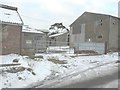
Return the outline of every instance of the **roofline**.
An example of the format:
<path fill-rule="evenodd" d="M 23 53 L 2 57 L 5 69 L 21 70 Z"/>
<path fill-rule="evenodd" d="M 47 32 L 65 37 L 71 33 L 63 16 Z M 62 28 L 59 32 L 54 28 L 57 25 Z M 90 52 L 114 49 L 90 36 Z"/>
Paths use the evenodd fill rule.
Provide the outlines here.
<path fill-rule="evenodd" d="M 23 31 L 22 29 L 22 33 L 29 33 L 36 34 L 40 34 L 45 35 L 45 33 L 39 33 L 35 32 Z"/>
<path fill-rule="evenodd" d="M 74 22 L 75 24 L 75 21 L 81 17 L 85 12 L 84 13 L 80 15 L 77 19 L 74 20 L 72 24 L 69 25 L 70 28 Z"/>
<path fill-rule="evenodd" d="M 16 7 L 10 6 L 8 5 L 0 4 L 0 7 L 6 9 L 14 10 L 17 11 L 19 9 Z"/>
<path fill-rule="evenodd" d="M 108 16 L 112 17 L 117 18 L 119 19 L 120 18 L 112 15 L 100 13 L 89 12 L 85 12 L 88 13 L 96 14 Z"/>
<path fill-rule="evenodd" d="M 96 14 L 103 15 L 116 18 L 119 19 L 120 19 L 119 17 L 113 16 L 112 15 L 99 13 L 89 12 L 85 11 L 87 12 L 85 12 L 74 21 L 72 24 L 68 25 L 71 27 L 73 24 L 74 23 L 75 23 L 76 20 L 80 18 L 83 14 L 87 13 Z"/>
<path fill-rule="evenodd" d="M 0 24 L 12 25 L 16 25 L 23 26 L 23 23 L 18 23 L 8 22 L 0 21 Z"/>
<path fill-rule="evenodd" d="M 8 9 L 11 10 L 15 10 L 17 13 L 22 23 L 18 23 L 10 22 L 0 21 L 4 24 L 15 24 L 24 25 L 23 21 L 18 11 L 18 8 L 16 7 L 11 6 L 2 4 L 0 4 L 0 8 Z"/>
<path fill-rule="evenodd" d="M 54 34 L 49 36 L 49 38 L 56 37 L 63 35 L 63 34 L 67 34 L 69 32 L 61 33 L 61 34 L 60 33 Z M 54 35 L 57 35 L 57 36 L 54 36 Z M 57 35 L 58 34 L 58 35 Z"/>
<path fill-rule="evenodd" d="M 17 12 L 19 17 L 22 23 L 23 26 L 24 24 L 24 23 L 18 11 Z"/>
<path fill-rule="evenodd" d="M 44 31 L 44 29 L 42 30 L 38 30 L 44 33 L 49 33 L 49 31 Z"/>

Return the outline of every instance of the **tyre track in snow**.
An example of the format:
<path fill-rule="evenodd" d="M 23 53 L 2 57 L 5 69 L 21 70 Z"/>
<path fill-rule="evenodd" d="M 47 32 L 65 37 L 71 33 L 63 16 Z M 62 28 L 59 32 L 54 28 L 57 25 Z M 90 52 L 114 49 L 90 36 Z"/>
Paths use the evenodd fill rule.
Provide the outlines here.
<path fill-rule="evenodd" d="M 47 80 L 43 82 L 39 83 L 35 86 L 33 87 L 36 88 L 44 88 L 48 87 L 46 88 L 51 87 L 49 88 L 54 87 L 58 87 L 61 82 L 63 82 L 68 79 L 68 80 L 73 78 L 77 76 L 79 77 L 81 81 L 85 81 L 83 80 L 90 77 L 86 74 L 85 73 L 89 71 L 91 73 L 96 75 L 97 78 L 98 74 L 95 70 L 96 69 L 103 66 L 108 65 L 112 63 L 115 63 L 117 61 L 113 61 L 111 62 L 105 63 L 97 65 L 98 66 L 91 67 L 83 71 L 79 71 L 69 75 L 62 77 L 60 76 L 55 78 L 51 80 Z M 58 86 L 55 85 L 58 84 Z M 73 79 L 73 81 L 74 81 L 74 80 Z"/>
<path fill-rule="evenodd" d="M 108 74 L 102 77 L 97 77 L 87 80 L 81 81 L 83 82 L 78 82 L 72 83 L 68 85 L 61 85 L 63 86 L 60 85 L 56 87 L 69 88 L 118 88 L 119 84 L 118 86 L 119 82 L 118 84 L 118 75 L 117 77 L 118 73 L 119 72 L 115 72 L 113 73 L 108 75 Z M 110 86 L 109 83 L 115 81 L 116 80 L 115 84 L 114 84 Z"/>

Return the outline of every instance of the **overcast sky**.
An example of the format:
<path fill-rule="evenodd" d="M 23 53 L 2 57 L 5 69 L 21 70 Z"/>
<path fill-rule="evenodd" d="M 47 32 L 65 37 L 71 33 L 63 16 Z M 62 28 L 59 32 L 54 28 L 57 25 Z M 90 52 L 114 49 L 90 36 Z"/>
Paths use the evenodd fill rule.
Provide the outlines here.
<path fill-rule="evenodd" d="M 50 26 L 50 25 L 55 23 L 58 22 L 58 23 L 61 22 L 67 27 L 69 27 L 70 24 L 82 14 L 86 11 L 91 12 L 98 13 L 107 14 L 115 16 L 118 16 L 118 1 L 120 0 L 0 0 L 1 5 L 2 4 L 11 5 L 19 8 L 18 9 L 18 10 L 23 20 L 26 25 L 29 25 L 34 28 L 44 29 L 48 29 Z"/>

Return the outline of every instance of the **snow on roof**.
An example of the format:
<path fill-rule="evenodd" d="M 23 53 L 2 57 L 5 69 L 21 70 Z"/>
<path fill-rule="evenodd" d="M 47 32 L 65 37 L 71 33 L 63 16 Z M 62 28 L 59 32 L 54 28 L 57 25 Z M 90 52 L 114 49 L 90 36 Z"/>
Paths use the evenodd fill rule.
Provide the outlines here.
<path fill-rule="evenodd" d="M 56 37 L 64 34 L 68 32 L 66 31 L 62 32 L 60 32 L 56 34 L 51 35 L 48 37 Z"/>
<path fill-rule="evenodd" d="M 23 23 L 20 17 L 18 11 L 17 13 L 17 9 L 15 10 L 8 8 L 2 7 L 2 4 L 0 7 L 0 22 L 5 23 L 18 24 L 22 24 Z"/>
<path fill-rule="evenodd" d="M 23 26 L 22 32 L 35 33 L 44 34 L 44 33 L 37 29 L 32 28 L 25 26 Z"/>
<path fill-rule="evenodd" d="M 40 29 L 41 32 L 45 33 L 49 33 L 49 30 L 45 29 Z"/>

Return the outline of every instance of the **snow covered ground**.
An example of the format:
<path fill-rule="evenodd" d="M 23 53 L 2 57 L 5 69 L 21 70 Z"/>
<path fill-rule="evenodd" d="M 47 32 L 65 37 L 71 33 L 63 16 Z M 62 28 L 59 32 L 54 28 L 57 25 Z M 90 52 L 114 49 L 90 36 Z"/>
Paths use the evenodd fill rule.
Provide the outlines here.
<path fill-rule="evenodd" d="M 118 53 L 116 52 L 114 53 L 109 53 L 105 55 L 86 56 L 85 56 L 73 54 L 53 54 L 54 53 L 48 54 L 38 54 L 37 53 L 36 58 L 32 59 L 27 56 L 22 56 L 14 54 L 12 54 L 0 56 L 0 64 L 9 64 L 13 63 L 14 58 L 15 59 L 19 60 L 19 62 L 21 65 L 16 66 L 12 66 L 0 67 L 0 79 L 1 77 L 0 84 L 1 84 L 0 88 L 23 88 L 29 86 L 34 86 L 34 83 L 37 83 L 44 80 L 45 81 L 61 77 L 61 78 L 75 73 L 79 71 L 79 73 L 85 72 L 89 75 L 89 79 L 90 78 L 94 76 L 88 71 L 89 69 L 93 70 L 94 69 L 94 72 L 98 73 L 102 71 L 104 74 L 109 71 L 108 69 L 112 67 L 118 67 L 118 63 L 115 62 L 118 61 Z M 18 69 L 20 66 L 22 70 L 18 72 L 11 72 L 9 71 L 14 71 L 17 67 Z M 94 68 L 100 67 L 101 66 L 105 66 L 95 70 Z M 105 64 L 110 64 L 108 65 Z"/>

